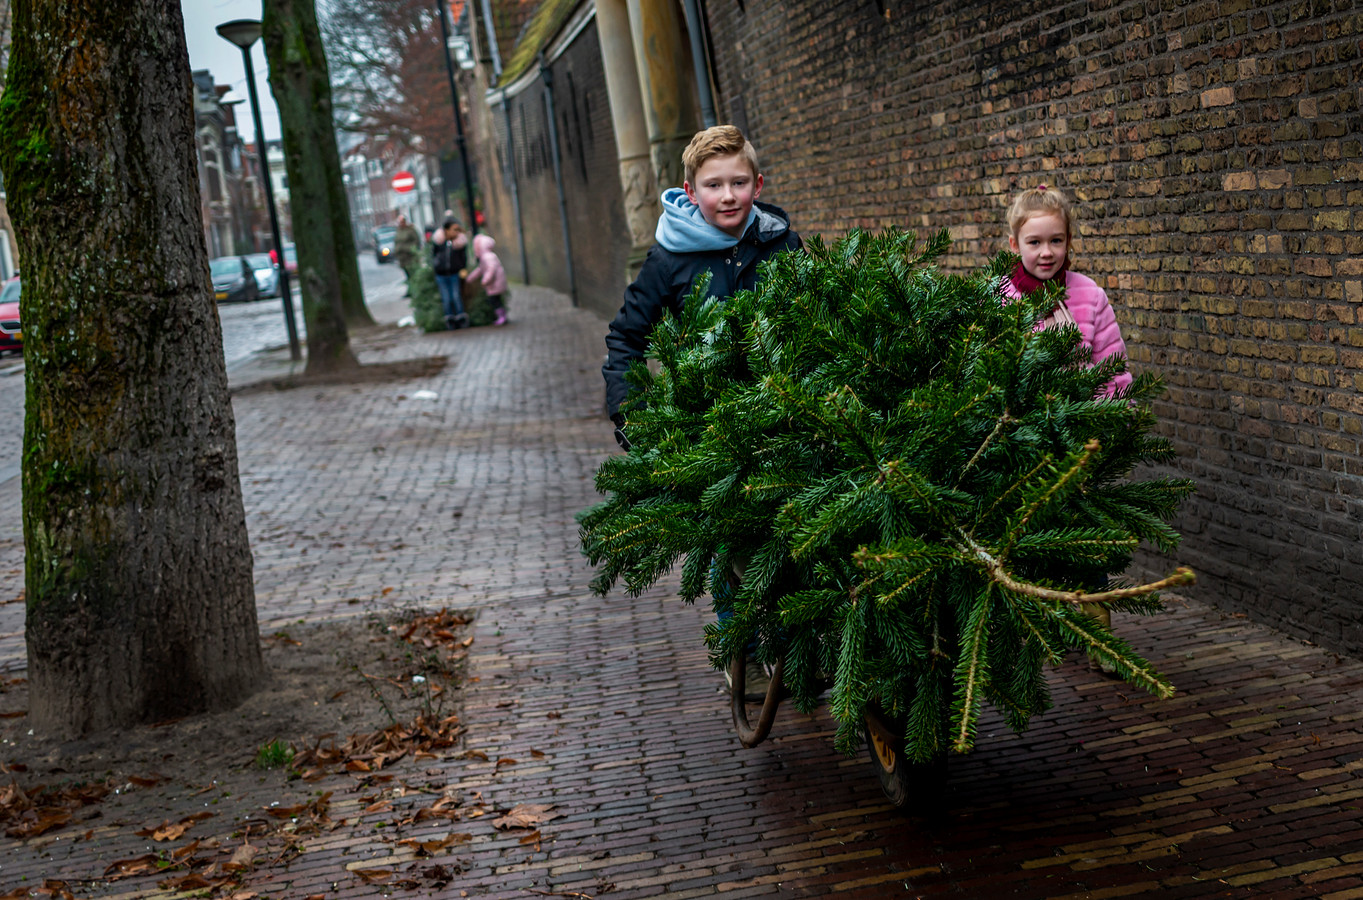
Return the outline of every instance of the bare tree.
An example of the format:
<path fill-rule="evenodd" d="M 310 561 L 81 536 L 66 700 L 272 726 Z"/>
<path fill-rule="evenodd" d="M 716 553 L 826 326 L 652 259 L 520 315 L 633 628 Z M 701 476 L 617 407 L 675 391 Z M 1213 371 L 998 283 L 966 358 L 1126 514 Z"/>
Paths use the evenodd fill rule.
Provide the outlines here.
<path fill-rule="evenodd" d="M 324 37 L 331 57 L 334 91 L 343 128 L 379 138 L 386 138 L 417 151 L 435 155 L 453 148 L 454 128 L 441 44 L 440 29 L 431 0 L 326 0 L 323 18 Z"/>
<path fill-rule="evenodd" d="M 22 470 L 31 723 L 43 734 L 66 736 L 231 705 L 253 690 L 263 677 L 232 414 L 199 210 L 189 65 L 179 4 L 148 0 L 73 5 L 55 0 L 15 0 L 13 53 L 0 109 L 0 162 L 24 261 L 23 307 L 27 396 Z"/>

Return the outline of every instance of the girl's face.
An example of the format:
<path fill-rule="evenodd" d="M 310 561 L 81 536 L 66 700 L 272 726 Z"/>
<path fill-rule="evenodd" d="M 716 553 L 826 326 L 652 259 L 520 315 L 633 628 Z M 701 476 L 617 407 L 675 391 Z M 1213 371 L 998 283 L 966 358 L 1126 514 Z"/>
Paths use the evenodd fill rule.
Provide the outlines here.
<path fill-rule="evenodd" d="M 1035 215 L 1024 221 L 1016 233 L 1009 238 L 1010 248 L 1021 256 L 1024 269 L 1038 280 L 1049 280 L 1059 272 L 1067 257 L 1069 238 L 1067 224 L 1060 214 Z"/>

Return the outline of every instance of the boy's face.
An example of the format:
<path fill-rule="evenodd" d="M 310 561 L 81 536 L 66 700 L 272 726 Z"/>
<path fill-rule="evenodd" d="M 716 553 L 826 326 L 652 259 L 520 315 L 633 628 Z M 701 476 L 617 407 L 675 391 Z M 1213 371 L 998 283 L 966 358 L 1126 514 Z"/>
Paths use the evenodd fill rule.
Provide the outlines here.
<path fill-rule="evenodd" d="M 1024 269 L 1038 280 L 1049 280 L 1059 272 L 1067 257 L 1069 238 L 1064 218 L 1057 214 L 1036 215 L 1024 221 L 1015 235 L 1009 237 L 1010 248 L 1021 256 Z"/>
<path fill-rule="evenodd" d="M 684 182 L 684 189 L 689 199 L 699 207 L 706 221 L 732 237 L 741 237 L 753 204 L 760 194 L 763 181 L 761 174 L 755 174 L 742 154 L 711 157 L 696 170 L 694 182 Z"/>

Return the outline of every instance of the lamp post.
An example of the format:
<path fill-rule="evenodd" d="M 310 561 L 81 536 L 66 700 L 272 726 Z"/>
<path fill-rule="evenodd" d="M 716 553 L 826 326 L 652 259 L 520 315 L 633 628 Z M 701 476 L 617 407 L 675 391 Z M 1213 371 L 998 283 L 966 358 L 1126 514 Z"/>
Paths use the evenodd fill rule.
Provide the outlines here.
<path fill-rule="evenodd" d="M 278 264 L 283 307 L 292 360 L 297 363 L 302 357 L 294 314 L 290 282 L 274 199 L 258 97 L 251 58 L 251 47 L 262 35 L 262 23 L 256 20 L 240 19 L 219 24 L 216 28 L 217 34 L 241 49 L 253 118 L 258 155 L 267 207 Z"/>
<path fill-rule="evenodd" d="M 442 39 L 442 47 L 452 99 L 457 141 L 465 184 L 466 200 L 469 218 L 468 225 L 470 234 L 478 234 L 471 169 L 469 165 L 459 99 L 455 78 L 453 64 L 449 52 L 449 44 L 450 28 L 448 22 L 447 0 L 436 0 Z"/>

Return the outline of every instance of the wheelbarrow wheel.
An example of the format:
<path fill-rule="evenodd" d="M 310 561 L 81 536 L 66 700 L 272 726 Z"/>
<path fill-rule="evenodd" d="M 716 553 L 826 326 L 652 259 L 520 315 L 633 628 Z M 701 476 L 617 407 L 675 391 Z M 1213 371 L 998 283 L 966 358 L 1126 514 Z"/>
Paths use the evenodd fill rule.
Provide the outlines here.
<path fill-rule="evenodd" d="M 939 803 L 942 798 L 947 779 L 947 759 L 944 752 L 928 762 L 917 763 L 910 760 L 905 750 L 902 723 L 887 722 L 877 711 L 868 710 L 864 723 L 868 753 L 885 797 L 896 807 L 901 808 L 912 806 L 924 810 Z"/>

